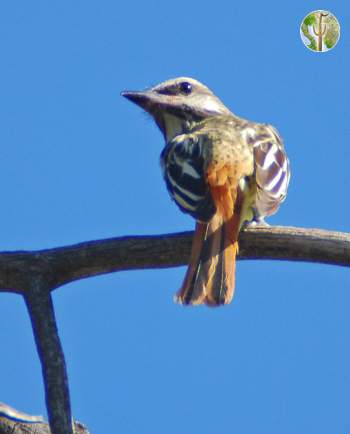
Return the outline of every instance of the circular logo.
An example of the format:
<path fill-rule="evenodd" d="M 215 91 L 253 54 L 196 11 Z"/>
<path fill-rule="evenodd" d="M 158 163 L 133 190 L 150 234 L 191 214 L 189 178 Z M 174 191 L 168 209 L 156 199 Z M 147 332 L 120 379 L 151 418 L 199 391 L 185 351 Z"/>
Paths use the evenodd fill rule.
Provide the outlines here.
<path fill-rule="evenodd" d="M 331 12 L 323 10 L 317 10 L 308 14 L 303 20 L 300 27 L 300 32 L 301 38 L 305 46 L 311 50 L 317 52 L 323 52 L 328 51 L 335 47 L 340 37 L 340 28 L 339 23 L 335 16 Z"/>

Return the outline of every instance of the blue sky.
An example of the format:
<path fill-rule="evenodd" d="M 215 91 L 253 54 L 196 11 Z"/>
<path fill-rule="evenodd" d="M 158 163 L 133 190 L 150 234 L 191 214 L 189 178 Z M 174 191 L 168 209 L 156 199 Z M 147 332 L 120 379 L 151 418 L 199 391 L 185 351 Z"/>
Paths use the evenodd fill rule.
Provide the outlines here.
<path fill-rule="evenodd" d="M 106 0 L 31 2 L 20 0 L 0 4 L 0 181 L 2 193 L 0 250 L 37 249 L 120 235 L 167 233 L 192 229 L 195 223 L 170 201 L 160 174 L 159 157 L 163 144 L 161 134 L 140 110 L 119 96 L 122 89 L 140 89 L 178 75 L 191 75 L 208 85 L 233 111 L 244 118 L 273 124 L 283 136 L 292 167 L 292 177 L 287 201 L 269 223 L 349 231 L 349 147 L 350 5 L 347 1 L 243 2 L 221 1 L 206 3 L 178 1 L 119 2 Z M 59 328 L 67 361 L 74 417 L 87 425 L 92 433 L 155 434 L 297 434 L 349 434 L 350 364 L 349 269 L 331 266 L 270 261 L 247 261 L 238 263 L 236 297 L 231 305 L 220 309 L 182 308 L 171 301 L 182 280 L 186 268 L 124 272 L 78 282 L 59 289 L 53 294 Z M 19 296 L 2 293 L 0 299 L 1 383 L 0 400 L 31 414 L 45 414 L 41 371 L 24 303 Z M 334 50 L 322 54 L 310 52 L 300 41 L 299 26 L 306 13 L 319 8 L 331 10 L 341 24 L 341 39 Z"/>

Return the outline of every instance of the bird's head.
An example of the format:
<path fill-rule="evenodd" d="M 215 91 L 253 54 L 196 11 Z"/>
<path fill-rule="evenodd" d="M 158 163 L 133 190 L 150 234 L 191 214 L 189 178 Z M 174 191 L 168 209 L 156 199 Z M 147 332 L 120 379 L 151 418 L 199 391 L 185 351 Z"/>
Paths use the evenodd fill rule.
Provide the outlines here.
<path fill-rule="evenodd" d="M 153 117 L 164 136 L 167 142 L 175 136 L 186 132 L 196 123 L 208 117 L 233 114 L 228 109 L 205 85 L 194 79 L 186 77 L 174 78 L 142 91 L 125 91 L 121 94 L 128 99 L 141 107 Z"/>

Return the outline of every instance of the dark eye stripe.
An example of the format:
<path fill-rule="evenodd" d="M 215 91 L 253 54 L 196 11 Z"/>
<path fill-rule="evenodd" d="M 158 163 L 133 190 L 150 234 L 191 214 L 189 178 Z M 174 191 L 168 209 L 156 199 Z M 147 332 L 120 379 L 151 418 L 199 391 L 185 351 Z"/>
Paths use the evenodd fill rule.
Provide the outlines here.
<path fill-rule="evenodd" d="M 175 95 L 177 92 L 177 87 L 173 86 L 168 86 L 168 87 L 160 89 L 157 90 L 157 93 L 165 95 Z"/>
<path fill-rule="evenodd" d="M 166 87 L 157 89 L 156 92 L 160 94 L 167 95 L 176 95 L 180 93 L 187 95 L 191 93 L 193 89 L 193 87 L 191 83 L 187 82 L 181 82 L 180 84 L 176 84 L 170 85 Z"/>

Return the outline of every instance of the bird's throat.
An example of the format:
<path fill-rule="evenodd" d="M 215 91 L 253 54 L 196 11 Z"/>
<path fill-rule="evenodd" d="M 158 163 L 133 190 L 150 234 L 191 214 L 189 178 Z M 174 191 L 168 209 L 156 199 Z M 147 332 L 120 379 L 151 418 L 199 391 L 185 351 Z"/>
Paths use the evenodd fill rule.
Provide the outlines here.
<path fill-rule="evenodd" d="M 162 128 L 165 139 L 167 143 L 175 137 L 188 131 L 189 127 L 188 123 L 185 119 L 181 118 L 169 113 L 163 113 L 162 120 Z"/>

